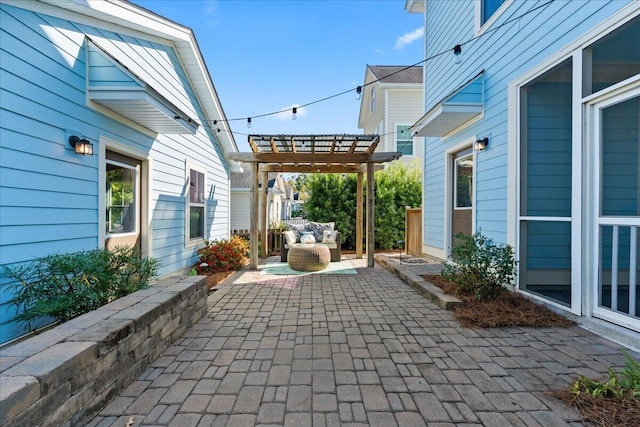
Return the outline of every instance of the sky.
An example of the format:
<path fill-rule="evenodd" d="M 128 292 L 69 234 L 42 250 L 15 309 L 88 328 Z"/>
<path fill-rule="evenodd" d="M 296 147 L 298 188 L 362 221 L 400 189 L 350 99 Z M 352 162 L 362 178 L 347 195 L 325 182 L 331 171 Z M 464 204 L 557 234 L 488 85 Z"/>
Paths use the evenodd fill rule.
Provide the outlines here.
<path fill-rule="evenodd" d="M 366 65 L 413 65 L 424 58 L 422 14 L 409 14 L 404 8 L 405 0 L 138 0 L 133 0 L 139 5 L 193 30 L 227 118 L 243 118 L 229 123 L 240 151 L 248 151 L 247 134 L 310 134 L 363 133 L 357 126 L 360 103 L 355 96 L 355 87 L 363 84 Z M 298 110 L 297 120 L 292 120 L 290 110 L 293 106 L 306 104 L 351 89 L 352 92 Z M 287 109 L 288 113 L 253 119 L 251 130 L 246 125 L 246 118 Z"/>

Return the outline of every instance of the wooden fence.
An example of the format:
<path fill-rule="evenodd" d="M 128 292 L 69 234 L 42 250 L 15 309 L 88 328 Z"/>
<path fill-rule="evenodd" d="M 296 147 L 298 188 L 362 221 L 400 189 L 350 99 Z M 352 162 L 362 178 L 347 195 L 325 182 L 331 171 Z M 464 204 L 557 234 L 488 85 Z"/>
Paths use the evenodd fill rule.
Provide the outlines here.
<path fill-rule="evenodd" d="M 422 255 L 422 208 L 411 208 L 407 207 L 405 217 L 405 247 L 407 253 L 419 256 Z"/>

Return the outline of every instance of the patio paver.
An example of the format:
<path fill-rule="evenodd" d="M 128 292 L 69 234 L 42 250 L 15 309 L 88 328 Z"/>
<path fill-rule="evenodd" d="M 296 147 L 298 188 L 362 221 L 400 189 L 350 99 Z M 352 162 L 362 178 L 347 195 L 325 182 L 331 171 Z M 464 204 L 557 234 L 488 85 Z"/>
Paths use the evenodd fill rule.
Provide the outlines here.
<path fill-rule="evenodd" d="M 542 426 L 555 425 L 580 425 L 578 412 L 549 395 L 550 391 L 564 387 L 580 375 L 601 377 L 609 366 L 619 369 L 625 365 L 620 346 L 578 327 L 537 329 L 519 328 L 485 330 L 460 327 L 451 314 L 432 303 L 384 268 L 366 269 L 366 260 L 352 260 L 358 275 L 316 274 L 296 277 L 263 275 L 260 271 L 242 271 L 211 295 L 209 313 L 188 331 L 91 422 L 90 426 L 157 425 L 203 426 L 222 425 L 358 425 L 405 426 L 466 424 Z"/>

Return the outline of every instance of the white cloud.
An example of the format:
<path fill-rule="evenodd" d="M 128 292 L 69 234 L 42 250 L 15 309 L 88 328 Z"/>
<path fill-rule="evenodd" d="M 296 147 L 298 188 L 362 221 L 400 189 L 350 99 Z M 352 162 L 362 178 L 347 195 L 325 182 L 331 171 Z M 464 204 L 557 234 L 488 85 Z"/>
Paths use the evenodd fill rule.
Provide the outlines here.
<path fill-rule="evenodd" d="M 297 119 L 304 117 L 307 113 L 306 108 L 299 107 L 299 104 L 292 104 L 294 105 L 287 106 L 280 108 L 281 113 L 274 115 L 274 117 L 280 120 L 292 120 L 292 110 L 295 106 L 297 109 Z"/>
<path fill-rule="evenodd" d="M 394 48 L 399 50 L 404 48 L 405 45 L 408 45 L 420 39 L 424 36 L 424 26 L 415 30 L 405 34 L 399 37 L 396 41 Z"/>

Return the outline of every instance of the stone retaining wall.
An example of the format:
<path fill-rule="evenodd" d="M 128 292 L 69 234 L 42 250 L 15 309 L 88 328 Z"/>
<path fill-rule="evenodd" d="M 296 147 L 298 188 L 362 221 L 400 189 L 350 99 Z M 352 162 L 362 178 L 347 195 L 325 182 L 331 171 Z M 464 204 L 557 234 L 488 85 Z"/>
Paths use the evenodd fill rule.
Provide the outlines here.
<path fill-rule="evenodd" d="M 111 399 L 132 382 L 176 339 L 203 316 L 207 309 L 207 279 L 201 276 L 176 276 L 160 281 L 145 289 L 126 296 L 100 308 L 0 351 L 0 425 L 23 426 L 69 426 L 82 425 L 94 417 Z"/>

